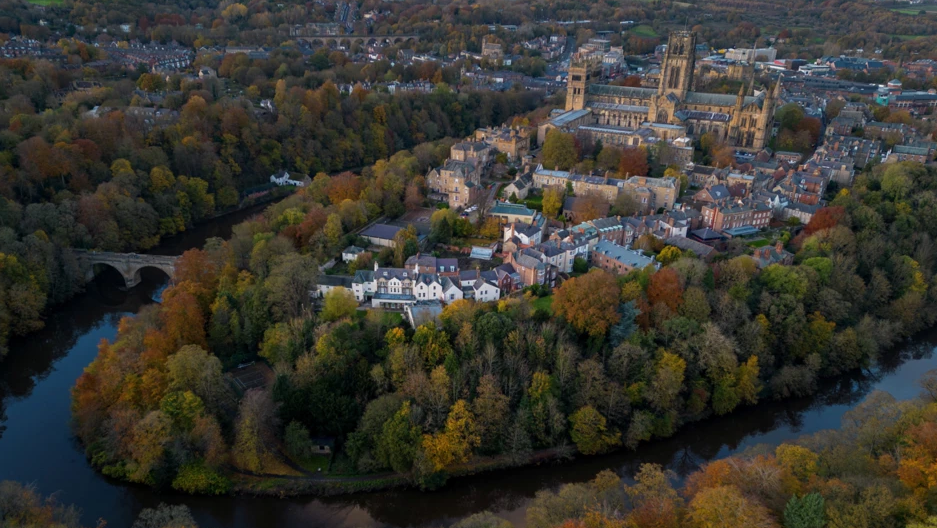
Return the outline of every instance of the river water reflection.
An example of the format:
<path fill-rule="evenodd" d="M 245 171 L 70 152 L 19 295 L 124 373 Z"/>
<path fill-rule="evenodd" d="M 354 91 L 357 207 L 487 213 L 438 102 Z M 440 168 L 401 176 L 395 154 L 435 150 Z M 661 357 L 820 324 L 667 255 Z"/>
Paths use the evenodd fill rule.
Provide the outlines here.
<path fill-rule="evenodd" d="M 631 476 L 642 462 L 660 463 L 685 476 L 706 461 L 724 457 L 760 443 L 774 444 L 814 431 L 837 427 L 843 414 L 873 390 L 885 390 L 901 400 L 915 397 L 920 391 L 916 382 L 922 373 L 937 366 L 933 353 L 937 332 L 925 333 L 897 348 L 874 373 L 858 374 L 829 383 L 814 397 L 783 402 L 768 402 L 733 414 L 683 428 L 672 438 L 641 445 L 638 450 L 534 467 L 501 471 L 453 480 L 446 488 L 432 493 L 398 490 L 321 499 L 307 497 L 286 499 L 239 497 L 208 498 L 156 493 L 147 488 L 123 484 L 104 477 L 92 470 L 69 430 L 69 391 L 82 371 L 94 358 L 99 340 L 114 338 L 120 317 L 134 313 L 159 295 L 165 278 L 146 274 L 141 285 L 126 293 L 117 288 L 119 276 L 104 277 L 90 285 L 87 292 L 48 316 L 46 329 L 12 343 L 10 355 L 0 365 L 0 479 L 34 483 L 43 494 L 57 493 L 60 501 L 81 507 L 85 526 L 103 517 L 113 527 L 128 527 L 141 509 L 163 502 L 188 504 L 201 527 L 328 527 L 444 526 L 473 513 L 488 509 L 522 527 L 526 506 L 538 490 L 589 480 L 604 468 Z M 172 254 L 202 243 L 206 236 L 229 236 L 231 224 L 243 220 L 248 211 L 163 245 L 160 252 Z"/>

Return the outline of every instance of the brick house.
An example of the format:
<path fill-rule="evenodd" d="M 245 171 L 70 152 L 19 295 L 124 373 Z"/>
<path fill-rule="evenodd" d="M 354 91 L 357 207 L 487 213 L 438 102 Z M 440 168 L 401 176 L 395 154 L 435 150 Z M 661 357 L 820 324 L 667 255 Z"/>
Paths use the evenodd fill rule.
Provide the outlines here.
<path fill-rule="evenodd" d="M 553 287 L 555 284 L 557 269 L 542 260 L 542 253 L 532 248 L 528 248 L 507 254 L 505 262 L 512 265 L 519 277 L 520 281 L 523 286 L 528 286 L 536 284 Z"/>
<path fill-rule="evenodd" d="M 759 269 L 763 269 L 773 264 L 789 265 L 793 264 L 794 256 L 793 254 L 785 250 L 782 242 L 778 241 L 774 246 L 766 246 L 754 249 L 753 259 L 756 265 Z"/>
<path fill-rule="evenodd" d="M 454 277 L 460 274 L 458 259 L 454 258 L 439 258 L 426 254 L 418 253 L 409 257 L 405 263 L 405 267 L 412 270 L 417 273 L 423 273 L 438 274 L 444 276 Z"/>
<path fill-rule="evenodd" d="M 719 231 L 746 226 L 751 226 L 758 229 L 767 227 L 774 211 L 766 204 L 749 200 L 740 200 L 736 202 L 727 201 L 703 206 L 701 211 L 702 225 L 715 231 Z"/>

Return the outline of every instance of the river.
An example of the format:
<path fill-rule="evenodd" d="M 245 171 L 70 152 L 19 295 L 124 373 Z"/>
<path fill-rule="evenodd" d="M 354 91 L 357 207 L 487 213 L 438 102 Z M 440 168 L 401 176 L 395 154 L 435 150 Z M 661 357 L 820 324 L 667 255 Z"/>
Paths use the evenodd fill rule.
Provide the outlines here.
<path fill-rule="evenodd" d="M 760 443 L 774 444 L 814 431 L 838 427 L 842 415 L 873 390 L 885 390 L 901 400 L 915 397 L 919 391 L 916 381 L 922 373 L 937 366 L 933 351 L 937 341 L 937 330 L 916 337 L 889 354 L 874 373 L 857 374 L 825 384 L 815 397 L 780 402 L 766 402 L 729 415 L 682 428 L 673 438 L 642 444 L 637 450 L 525 468 L 506 470 L 453 480 L 442 490 L 426 493 L 405 489 L 320 499 L 309 497 L 284 499 L 241 497 L 208 498 L 156 493 L 143 486 L 129 485 L 101 476 L 91 468 L 69 428 L 70 387 L 96 355 L 98 342 L 115 337 L 119 319 L 154 301 L 165 284 L 165 277 L 144 274 L 144 282 L 129 292 L 119 291 L 120 277 L 103 273 L 83 294 L 50 314 L 43 330 L 12 343 L 10 355 L 0 364 L 0 479 L 34 484 L 42 494 L 56 493 L 59 501 L 82 508 L 84 525 L 92 526 L 102 517 L 111 527 L 128 527 L 141 509 L 164 503 L 187 503 L 202 528 L 239 527 L 428 527 L 445 526 L 465 516 L 487 509 L 522 527 L 526 506 L 538 490 L 556 487 L 564 483 L 586 481 L 605 468 L 630 477 L 642 462 L 662 463 L 684 476 L 704 462 L 727 456 Z M 260 209 L 253 209 L 226 216 L 163 243 L 157 252 L 171 255 L 201 244 L 207 236 L 229 237 L 231 226 Z"/>

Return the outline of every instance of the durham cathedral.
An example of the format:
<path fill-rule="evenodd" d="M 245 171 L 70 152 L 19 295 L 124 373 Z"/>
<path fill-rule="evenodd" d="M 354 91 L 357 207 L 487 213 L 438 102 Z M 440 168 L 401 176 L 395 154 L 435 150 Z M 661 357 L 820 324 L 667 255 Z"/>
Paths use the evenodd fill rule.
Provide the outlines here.
<path fill-rule="evenodd" d="M 661 65 L 660 81 L 658 88 L 628 87 L 594 83 L 602 78 L 601 62 L 573 60 L 569 69 L 566 111 L 589 110 L 597 126 L 637 128 L 648 122 L 685 126 L 687 136 L 698 137 L 707 132 L 714 134 L 717 140 L 743 149 L 762 149 L 769 141 L 773 123 L 774 113 L 780 93 L 780 79 L 776 85 L 755 96 L 753 77 L 747 89 L 744 83 L 738 95 L 702 93 L 694 90 L 694 75 L 697 34 L 687 31 L 675 31 L 670 33 L 668 45 Z"/>

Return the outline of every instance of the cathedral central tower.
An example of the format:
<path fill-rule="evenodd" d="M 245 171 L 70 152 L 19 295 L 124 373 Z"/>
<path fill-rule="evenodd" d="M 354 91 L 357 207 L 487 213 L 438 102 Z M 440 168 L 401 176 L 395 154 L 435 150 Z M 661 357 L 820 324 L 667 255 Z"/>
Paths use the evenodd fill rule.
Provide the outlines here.
<path fill-rule="evenodd" d="M 665 96 L 672 93 L 681 100 L 685 99 L 687 92 L 692 91 L 695 63 L 695 54 L 697 42 L 697 37 L 695 33 L 688 31 L 674 31 L 670 33 L 667 47 L 661 67 L 661 74 L 658 95 Z"/>

